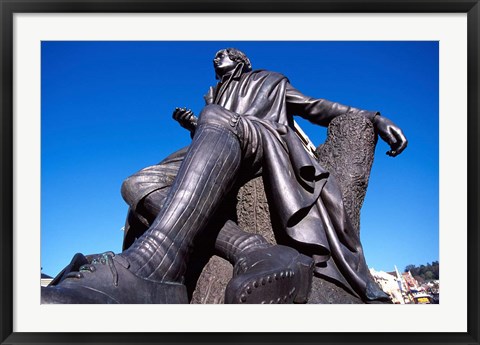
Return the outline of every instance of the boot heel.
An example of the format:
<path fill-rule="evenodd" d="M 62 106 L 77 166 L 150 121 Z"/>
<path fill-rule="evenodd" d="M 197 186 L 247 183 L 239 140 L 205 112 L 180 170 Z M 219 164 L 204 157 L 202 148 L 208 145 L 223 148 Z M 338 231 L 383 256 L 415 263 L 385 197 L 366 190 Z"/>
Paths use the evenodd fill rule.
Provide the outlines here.
<path fill-rule="evenodd" d="M 311 289 L 312 281 L 313 277 L 314 263 L 313 259 L 307 256 L 300 254 L 297 265 L 298 265 L 299 278 L 299 289 L 293 301 L 293 302 L 298 304 L 303 303 L 303 304 L 307 302 Z"/>

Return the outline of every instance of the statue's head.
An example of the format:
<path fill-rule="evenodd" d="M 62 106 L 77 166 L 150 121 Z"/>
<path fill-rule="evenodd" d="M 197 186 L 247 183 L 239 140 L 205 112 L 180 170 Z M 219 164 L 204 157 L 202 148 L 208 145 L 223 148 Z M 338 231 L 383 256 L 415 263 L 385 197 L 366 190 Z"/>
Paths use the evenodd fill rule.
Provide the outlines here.
<path fill-rule="evenodd" d="M 235 48 L 229 48 L 223 49 L 217 52 L 213 61 L 214 66 L 216 75 L 216 79 L 221 79 L 222 76 L 231 72 L 234 71 L 237 66 L 241 64 L 242 65 L 241 69 L 242 73 L 251 71 L 252 67 L 250 61 L 246 55 L 241 51 Z"/>

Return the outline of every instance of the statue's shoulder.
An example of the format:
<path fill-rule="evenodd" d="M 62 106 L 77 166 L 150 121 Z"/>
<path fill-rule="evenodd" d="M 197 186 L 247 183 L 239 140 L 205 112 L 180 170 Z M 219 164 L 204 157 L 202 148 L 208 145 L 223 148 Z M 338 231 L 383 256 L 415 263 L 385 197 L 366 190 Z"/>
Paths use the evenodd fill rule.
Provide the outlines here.
<path fill-rule="evenodd" d="M 282 74 L 277 72 L 267 70 L 263 69 L 258 69 L 260 70 L 254 70 L 248 73 L 256 79 L 265 78 L 280 80 L 284 79 L 288 82 L 288 78 Z"/>

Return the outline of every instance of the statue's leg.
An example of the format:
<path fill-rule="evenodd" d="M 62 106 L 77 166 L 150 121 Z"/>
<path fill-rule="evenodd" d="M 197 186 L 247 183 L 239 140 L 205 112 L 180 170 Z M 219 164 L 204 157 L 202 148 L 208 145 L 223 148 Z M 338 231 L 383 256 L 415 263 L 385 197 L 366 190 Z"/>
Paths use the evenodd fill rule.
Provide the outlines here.
<path fill-rule="evenodd" d="M 142 169 L 124 180 L 121 189 L 122 197 L 129 206 L 124 229 L 124 238 L 122 250 L 126 249 L 148 229 L 162 208 L 171 186 L 178 172 L 179 168 L 187 150 L 187 146 L 173 153 L 157 164 Z"/>
<path fill-rule="evenodd" d="M 171 186 L 162 185 L 161 188 L 150 193 L 139 201 L 135 203 L 135 206 L 131 205 L 128 210 L 124 228 L 124 238 L 122 246 L 123 251 L 127 249 L 150 228 L 151 225 L 159 213 L 163 206 Z"/>
<path fill-rule="evenodd" d="M 130 208 L 128 210 L 126 219 L 124 227 L 124 235 L 122 247 L 122 250 L 125 250 L 131 246 L 149 227 L 149 225 L 145 218 L 136 211 Z"/>
<path fill-rule="evenodd" d="M 90 298 L 90 303 L 130 303 L 132 294 L 141 296 L 150 295 L 165 285 L 182 284 L 189 253 L 195 238 L 203 229 L 236 180 L 241 163 L 242 155 L 237 129 L 238 118 L 232 122 L 234 114 L 218 106 L 207 106 L 201 114 L 195 135 L 183 161 L 163 207 L 150 228 L 129 248 L 120 254 L 106 253 L 102 261 L 89 266 L 74 279 L 67 279 L 58 285 L 57 291 L 50 290 L 42 295 L 44 302 L 55 302 L 55 295 L 63 295 L 68 300 L 85 297 L 81 290 L 88 290 L 90 296 L 95 293 L 96 298 Z M 152 303 L 149 297 L 147 301 L 139 300 L 132 303 Z M 163 294 L 158 303 L 166 303 Z"/>
<path fill-rule="evenodd" d="M 271 246 L 271 245 L 263 236 L 243 231 L 238 225 L 231 221 L 227 221 L 218 234 L 215 244 L 215 253 L 219 256 L 229 261 L 234 266 L 240 259 L 244 251 L 256 248 L 265 248 Z"/>
<path fill-rule="evenodd" d="M 201 114 L 196 133 L 164 205 L 159 214 L 148 231 L 121 255 L 127 258 L 131 265 L 130 270 L 139 276 L 149 280 L 175 282 L 182 282 L 186 267 L 188 257 L 195 236 L 204 229 L 219 204 L 230 190 L 236 179 L 241 163 L 241 150 L 239 140 L 234 132 L 235 128 L 229 125 L 230 114 L 220 107 L 209 108 Z"/>

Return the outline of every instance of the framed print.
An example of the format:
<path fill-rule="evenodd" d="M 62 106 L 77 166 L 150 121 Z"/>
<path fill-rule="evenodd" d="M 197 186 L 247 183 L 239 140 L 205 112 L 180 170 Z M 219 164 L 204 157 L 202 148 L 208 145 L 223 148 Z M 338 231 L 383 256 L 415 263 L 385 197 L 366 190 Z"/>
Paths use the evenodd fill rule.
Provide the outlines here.
<path fill-rule="evenodd" d="M 456 2 L 315 1 L 310 3 L 278 2 L 201 2 L 175 3 L 160 1 L 144 2 L 2 1 L 1 78 L 2 82 L 1 275 L 1 342 L 6 344 L 27 343 L 214 343 L 431 343 L 478 344 L 478 163 L 478 17 L 480 10 L 478 1 Z M 118 304 L 41 304 L 37 270 L 55 277 L 78 249 L 90 254 L 125 247 L 125 219 L 128 209 L 118 192 L 125 178 L 190 143 L 193 136 L 171 119 L 193 111 L 204 125 L 203 95 L 221 71 L 216 61 L 212 73 L 211 59 L 227 47 L 237 47 L 248 55 L 254 68 L 268 68 L 285 74 L 289 84 L 314 97 L 322 97 L 372 111 L 372 117 L 390 118 L 403 129 L 409 141 L 406 152 L 394 160 L 383 153 L 406 148 L 385 137 L 380 126 L 374 167 L 363 213 L 362 242 L 368 266 L 397 272 L 410 264 L 440 263 L 440 304 L 418 305 L 336 303 L 333 299 L 302 305 L 251 305 L 205 304 L 169 304 L 126 302 Z M 300 137 L 318 144 L 326 140 L 300 118 Z M 121 272 L 118 259 L 104 255 L 105 271 L 116 278 Z M 225 164 L 234 151 L 227 150 L 221 161 Z M 286 180 L 276 169 L 276 177 L 268 181 Z M 234 117 L 229 122 L 234 129 L 239 120 Z M 286 144 L 292 157 L 295 150 Z"/>

